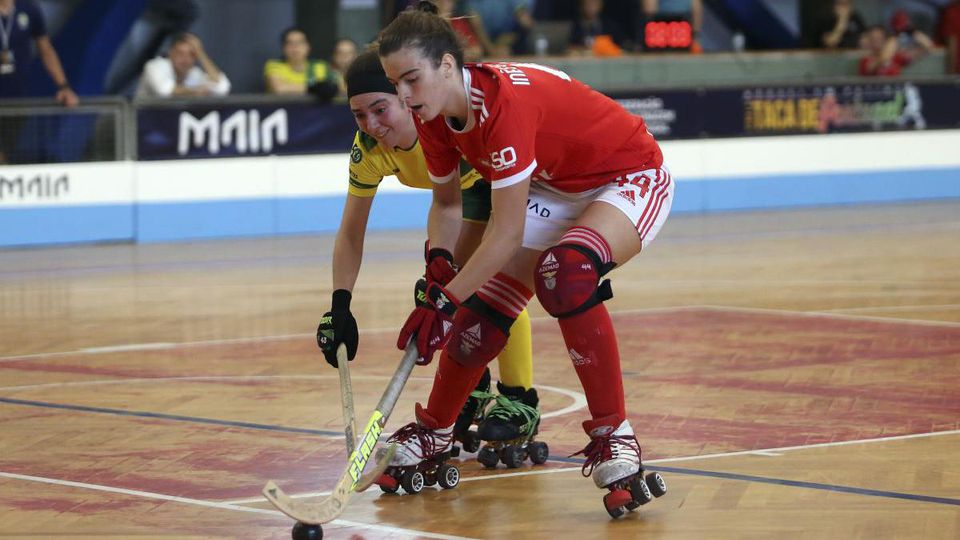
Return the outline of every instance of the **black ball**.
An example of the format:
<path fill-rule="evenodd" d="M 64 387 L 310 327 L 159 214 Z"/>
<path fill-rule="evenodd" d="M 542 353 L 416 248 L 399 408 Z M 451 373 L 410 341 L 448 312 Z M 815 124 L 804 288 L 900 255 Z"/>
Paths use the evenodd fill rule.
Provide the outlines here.
<path fill-rule="evenodd" d="M 316 525 L 297 522 L 292 529 L 292 536 L 293 540 L 319 540 L 323 538 L 323 531 L 321 525 Z"/>

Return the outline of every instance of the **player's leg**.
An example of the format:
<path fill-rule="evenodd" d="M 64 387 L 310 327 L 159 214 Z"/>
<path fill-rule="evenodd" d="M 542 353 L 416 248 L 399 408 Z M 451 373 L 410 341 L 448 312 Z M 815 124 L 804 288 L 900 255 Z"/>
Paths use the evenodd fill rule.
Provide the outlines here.
<path fill-rule="evenodd" d="M 449 450 L 453 440 L 453 430 L 456 419 L 464 403 L 483 375 L 487 365 L 504 347 L 510 327 L 534 294 L 527 284 L 504 273 L 499 273 L 464 302 L 455 314 L 449 340 L 440 356 L 433 386 L 426 407 L 416 406 L 417 422 L 405 426 L 390 438 L 400 445 L 390 465 L 409 466 Z M 536 252 L 530 252 L 525 257 L 528 276 L 536 258 Z"/>
<path fill-rule="evenodd" d="M 558 318 L 566 346 L 587 398 L 591 419 L 583 423 L 592 443 L 585 449 L 587 460 L 584 471 L 592 471 L 595 483 L 600 487 L 607 487 L 640 471 L 640 449 L 626 415 L 619 352 L 615 330 L 603 301 L 613 296 L 608 280 L 599 281 L 614 265 L 625 263 L 641 251 L 656 235 L 670 211 L 674 188 L 666 170 L 657 169 L 629 175 L 601 191 L 554 246 L 543 252 L 534 271 L 535 287 L 540 302 L 550 314 Z"/>
<path fill-rule="evenodd" d="M 510 328 L 507 344 L 497 356 L 501 380 L 497 384 L 500 394 L 518 400 L 525 396 L 529 398 L 533 383 L 532 346 L 529 316 L 524 308 Z M 470 188 L 463 191 L 463 222 L 454 258 L 462 267 L 480 244 L 491 211 L 489 183 L 478 181 Z M 469 432 L 470 425 L 484 421 L 487 405 L 492 398 L 490 374 L 488 369 L 481 377 L 480 381 L 465 403 L 457 419 L 454 432 L 468 451 L 477 450 L 479 443 L 475 438 L 476 433 Z M 505 420 L 509 426 L 513 424 L 504 414 L 504 407 L 494 404 L 494 408 L 499 411 L 492 422 L 499 425 L 494 431 L 501 434 Z M 539 422 L 539 410 L 534 402 L 533 421 Z M 534 389 L 532 396 L 537 397 Z"/>

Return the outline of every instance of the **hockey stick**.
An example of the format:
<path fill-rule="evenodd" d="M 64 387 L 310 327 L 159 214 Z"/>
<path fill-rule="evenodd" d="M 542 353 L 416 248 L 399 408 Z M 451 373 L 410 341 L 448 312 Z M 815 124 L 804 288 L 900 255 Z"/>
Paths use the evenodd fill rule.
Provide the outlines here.
<path fill-rule="evenodd" d="M 356 432 L 354 407 L 348 357 L 345 344 L 341 344 L 338 348 L 336 352 L 340 384 L 342 410 L 344 422 L 347 453 L 349 455 L 353 453 L 355 449 L 355 436 Z"/>
<path fill-rule="evenodd" d="M 345 345 L 341 344 L 337 351 L 338 370 L 340 382 L 341 400 L 345 429 L 346 447 L 348 456 L 353 454 L 356 445 L 355 434 L 357 433 L 355 421 L 355 411 L 353 401 L 352 385 L 349 370 L 349 363 Z M 363 492 L 379 478 L 386 468 L 394 453 L 392 446 L 386 454 L 371 471 L 361 476 L 354 488 L 355 492 Z"/>
<path fill-rule="evenodd" d="M 262 491 L 265 498 L 276 508 L 293 519 L 303 523 L 317 525 L 329 522 L 340 516 L 347 504 L 352 493 L 362 480 L 377 479 L 371 474 L 362 479 L 363 469 L 370 458 L 388 419 L 412 370 L 418 355 L 415 344 L 411 341 L 407 346 L 403 357 L 385 392 L 367 424 L 359 444 L 350 457 L 348 466 L 336 485 L 331 495 L 316 504 L 310 504 L 304 501 L 293 499 L 279 488 L 274 481 L 268 481 Z M 377 466 L 385 469 L 390 457 L 395 450 L 394 444 Z"/>

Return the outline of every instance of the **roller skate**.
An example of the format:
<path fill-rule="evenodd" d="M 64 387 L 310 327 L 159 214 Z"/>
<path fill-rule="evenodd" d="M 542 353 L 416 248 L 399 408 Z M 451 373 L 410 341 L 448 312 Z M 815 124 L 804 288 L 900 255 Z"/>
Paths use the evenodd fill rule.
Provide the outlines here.
<path fill-rule="evenodd" d="M 398 445 L 395 453 L 384 472 L 376 482 L 384 493 L 396 493 L 401 486 L 407 494 L 418 494 L 423 488 L 438 485 L 442 488 L 449 489 L 456 487 L 460 480 L 460 471 L 456 466 L 446 462 L 459 454 L 459 448 L 453 448 L 453 426 L 440 428 L 432 417 L 417 403 L 415 410 L 417 420 L 397 430 L 387 441 Z M 381 448 L 378 452 L 378 460 L 384 455 L 387 449 Z"/>
<path fill-rule="evenodd" d="M 655 472 L 645 475 L 641 460 L 641 450 L 629 422 L 615 414 L 603 418 L 585 421 L 583 425 L 584 429 L 591 438 L 590 443 L 582 450 L 572 455 L 583 454 L 586 458 L 582 470 L 584 476 L 593 476 L 596 487 L 611 490 L 603 499 L 607 511 L 612 518 L 620 518 L 628 511 L 632 511 L 656 498 L 663 496 L 667 490 L 666 484 L 660 474 Z"/>
<path fill-rule="evenodd" d="M 522 387 L 508 387 L 498 381 L 497 386 L 499 393 L 495 398 L 495 402 L 478 428 L 478 437 L 487 443 L 478 454 L 477 459 L 485 468 L 495 468 L 499 462 L 503 462 L 507 468 L 518 468 L 527 457 L 533 464 L 542 464 L 548 459 L 549 449 L 546 443 L 532 440 L 538 431 L 540 421 L 539 400 L 535 389 L 526 390 Z"/>
<path fill-rule="evenodd" d="M 484 413 L 493 396 L 490 392 L 491 375 L 488 367 L 484 372 L 475 390 L 471 393 L 463 407 L 455 423 L 453 432 L 455 440 L 460 443 L 466 452 L 475 453 L 481 447 L 481 441 L 476 430 L 471 429 L 473 425 L 481 423 L 484 418 Z"/>

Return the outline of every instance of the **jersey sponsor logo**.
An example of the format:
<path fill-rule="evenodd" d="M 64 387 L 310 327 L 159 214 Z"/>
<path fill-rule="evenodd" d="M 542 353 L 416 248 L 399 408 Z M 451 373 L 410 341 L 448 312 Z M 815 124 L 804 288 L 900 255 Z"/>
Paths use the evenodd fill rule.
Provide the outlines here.
<path fill-rule="evenodd" d="M 634 192 L 631 190 L 618 191 L 618 195 L 622 198 L 628 201 L 632 206 L 636 206 L 636 200 Z"/>
<path fill-rule="evenodd" d="M 579 366 L 586 365 L 591 363 L 589 358 L 583 356 L 579 353 L 573 348 L 570 348 L 568 352 L 570 357 L 572 361 L 575 366 Z"/>
<path fill-rule="evenodd" d="M 516 164 L 517 160 L 515 148 L 511 146 L 502 149 L 499 151 L 490 152 L 490 165 L 495 171 L 499 172 L 509 168 Z"/>
<path fill-rule="evenodd" d="M 361 150 L 357 144 L 354 144 L 351 150 L 350 156 L 353 163 L 359 163 L 362 161 L 363 155 Z"/>
<path fill-rule="evenodd" d="M 549 290 L 553 290 L 556 285 L 556 275 L 559 268 L 559 264 L 553 253 L 548 253 L 548 255 L 540 266 L 537 271 L 543 280 L 545 287 Z"/>

